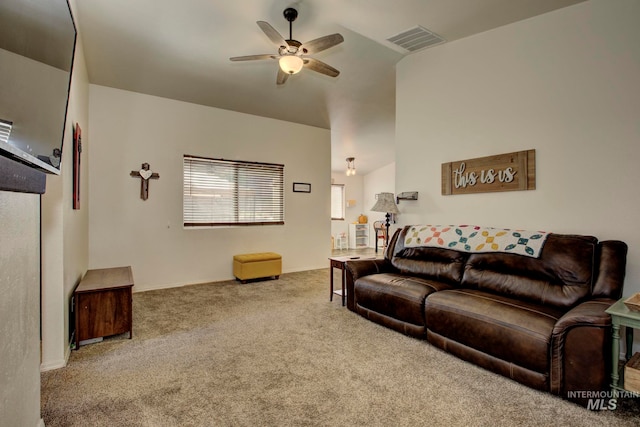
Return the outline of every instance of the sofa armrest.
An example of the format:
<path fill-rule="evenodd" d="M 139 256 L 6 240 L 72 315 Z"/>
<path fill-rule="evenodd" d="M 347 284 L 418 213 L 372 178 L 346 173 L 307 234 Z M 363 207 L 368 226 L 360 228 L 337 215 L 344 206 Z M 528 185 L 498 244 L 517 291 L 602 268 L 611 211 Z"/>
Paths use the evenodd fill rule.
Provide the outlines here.
<path fill-rule="evenodd" d="M 553 331 L 553 336 L 564 334 L 570 329 L 577 326 L 590 326 L 607 327 L 611 325 L 611 318 L 605 311 L 616 301 L 602 298 L 590 300 L 583 302 L 566 313 L 556 322 Z"/>
<path fill-rule="evenodd" d="M 624 242 L 611 240 L 600 242 L 600 255 L 597 280 L 594 285 L 592 296 L 595 298 L 607 298 L 618 299 L 622 296 L 622 292 L 626 270 L 626 259 L 628 248 Z"/>
<path fill-rule="evenodd" d="M 347 300 L 347 308 L 355 312 L 354 293 L 354 284 L 357 279 L 368 275 L 393 271 L 395 269 L 387 259 L 362 259 L 360 260 L 351 260 L 346 262 L 345 268 Z"/>
<path fill-rule="evenodd" d="M 569 391 L 594 391 L 607 390 L 609 386 L 611 363 L 611 317 L 604 311 L 616 301 L 610 299 L 600 298 L 586 301 L 578 305 L 563 315 L 556 323 L 552 332 L 551 345 L 550 391 L 554 394 L 560 395 L 566 398 Z M 569 399 L 585 405 L 580 399 Z"/>

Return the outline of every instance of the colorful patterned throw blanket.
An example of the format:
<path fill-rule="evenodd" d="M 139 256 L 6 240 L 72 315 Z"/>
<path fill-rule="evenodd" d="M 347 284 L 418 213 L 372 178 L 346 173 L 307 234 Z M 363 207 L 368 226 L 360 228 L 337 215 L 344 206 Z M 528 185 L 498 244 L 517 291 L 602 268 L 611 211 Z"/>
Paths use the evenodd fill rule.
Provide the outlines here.
<path fill-rule="evenodd" d="M 534 232 L 522 230 L 501 229 L 468 225 L 449 226 L 431 225 L 415 225 L 406 233 L 404 247 L 434 247 L 457 250 L 472 253 L 495 252 L 513 253 L 538 258 L 545 242 L 550 233 L 539 231 Z"/>

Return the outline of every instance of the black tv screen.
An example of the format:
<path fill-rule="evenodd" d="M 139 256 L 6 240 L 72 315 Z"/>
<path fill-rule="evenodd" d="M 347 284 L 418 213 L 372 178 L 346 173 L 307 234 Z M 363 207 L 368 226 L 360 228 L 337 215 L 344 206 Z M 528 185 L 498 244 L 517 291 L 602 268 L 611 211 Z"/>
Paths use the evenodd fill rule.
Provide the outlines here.
<path fill-rule="evenodd" d="M 28 165 L 49 173 L 59 174 L 74 56 L 77 33 L 70 7 L 67 0 L 0 0 L 0 154 L 20 161 Z"/>

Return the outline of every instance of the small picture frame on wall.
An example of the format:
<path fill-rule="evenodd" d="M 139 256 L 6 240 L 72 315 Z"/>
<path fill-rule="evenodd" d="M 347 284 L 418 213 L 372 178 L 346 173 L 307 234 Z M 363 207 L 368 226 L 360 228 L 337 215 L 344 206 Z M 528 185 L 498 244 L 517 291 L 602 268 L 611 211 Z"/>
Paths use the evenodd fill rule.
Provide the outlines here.
<path fill-rule="evenodd" d="M 293 192 L 308 193 L 312 192 L 311 191 L 311 184 L 309 183 L 304 183 L 294 182 L 293 185 Z"/>

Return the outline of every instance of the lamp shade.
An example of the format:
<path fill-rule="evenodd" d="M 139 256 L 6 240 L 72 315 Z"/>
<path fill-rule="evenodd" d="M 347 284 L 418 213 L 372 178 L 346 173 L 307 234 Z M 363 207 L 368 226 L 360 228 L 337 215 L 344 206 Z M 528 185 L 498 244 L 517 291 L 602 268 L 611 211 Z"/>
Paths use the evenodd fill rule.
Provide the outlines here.
<path fill-rule="evenodd" d="M 384 192 L 377 195 L 377 200 L 373 207 L 369 210 L 376 212 L 382 212 L 394 214 L 398 214 L 399 212 L 394 197 L 393 193 L 388 193 Z"/>
<path fill-rule="evenodd" d="M 289 74 L 295 74 L 299 72 L 302 68 L 304 63 L 302 59 L 298 56 L 294 55 L 284 55 L 279 60 L 279 65 L 281 69 L 285 72 Z"/>

